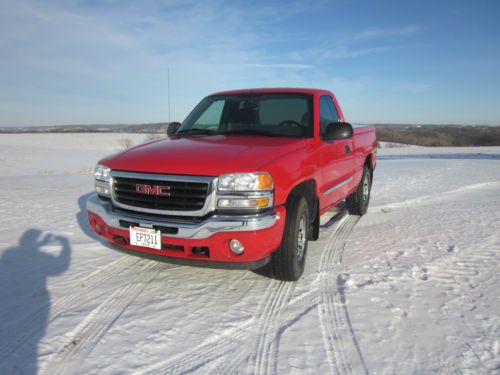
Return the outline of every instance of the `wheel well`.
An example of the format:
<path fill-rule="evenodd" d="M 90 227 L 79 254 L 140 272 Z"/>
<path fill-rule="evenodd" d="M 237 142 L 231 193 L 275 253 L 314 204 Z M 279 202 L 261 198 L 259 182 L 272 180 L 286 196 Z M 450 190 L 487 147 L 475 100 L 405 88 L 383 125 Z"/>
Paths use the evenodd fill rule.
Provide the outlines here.
<path fill-rule="evenodd" d="M 374 169 L 372 163 L 372 156 L 371 154 L 366 157 L 365 164 L 363 165 L 367 166 L 370 172 L 370 181 L 373 181 L 373 173 Z"/>
<path fill-rule="evenodd" d="M 367 156 L 365 160 L 365 164 L 363 165 L 367 166 L 371 171 L 372 167 L 372 156 L 371 154 Z"/>
<path fill-rule="evenodd" d="M 310 224 L 309 237 L 310 240 L 317 240 L 319 236 L 319 200 L 316 194 L 316 182 L 313 180 L 309 180 L 301 183 L 293 188 L 289 194 L 287 198 L 287 206 L 292 196 L 300 196 L 305 198 L 307 202 L 309 209 Z"/>

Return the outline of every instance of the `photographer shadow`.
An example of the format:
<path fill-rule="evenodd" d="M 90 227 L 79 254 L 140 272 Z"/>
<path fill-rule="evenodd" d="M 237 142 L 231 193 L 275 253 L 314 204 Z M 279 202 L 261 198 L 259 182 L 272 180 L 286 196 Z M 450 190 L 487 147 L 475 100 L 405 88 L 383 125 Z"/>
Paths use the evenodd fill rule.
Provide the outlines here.
<path fill-rule="evenodd" d="M 17 246 L 10 247 L 2 254 L 0 261 L 0 373 L 36 374 L 38 370 L 38 346 L 40 341 L 46 334 L 51 304 L 50 296 L 47 287 L 47 280 L 49 276 L 57 276 L 69 268 L 71 256 L 71 248 L 67 237 L 45 234 L 42 238 L 42 231 L 38 229 L 28 229 L 22 235 Z M 48 252 L 58 252 L 52 255 Z"/>

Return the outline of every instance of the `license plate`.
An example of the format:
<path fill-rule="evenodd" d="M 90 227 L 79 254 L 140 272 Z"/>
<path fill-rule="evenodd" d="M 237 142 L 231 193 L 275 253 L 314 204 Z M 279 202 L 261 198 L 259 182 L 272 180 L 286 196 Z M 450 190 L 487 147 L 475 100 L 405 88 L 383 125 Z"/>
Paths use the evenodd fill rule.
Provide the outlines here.
<path fill-rule="evenodd" d="M 138 227 L 130 227 L 130 241 L 131 245 L 139 246 L 144 247 L 161 250 L 161 232 L 158 230 L 146 228 Z"/>

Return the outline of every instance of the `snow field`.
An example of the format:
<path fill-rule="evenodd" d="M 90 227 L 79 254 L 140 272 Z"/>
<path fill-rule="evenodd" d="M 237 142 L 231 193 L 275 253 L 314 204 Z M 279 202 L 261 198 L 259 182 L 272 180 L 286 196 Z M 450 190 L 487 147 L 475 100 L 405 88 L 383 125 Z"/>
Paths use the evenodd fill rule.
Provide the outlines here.
<path fill-rule="evenodd" d="M 0 179 L 4 196 L 0 208 L 0 370 L 2 374 L 38 371 L 49 374 L 180 373 L 296 373 L 374 374 L 439 373 L 487 374 L 500 372 L 499 343 L 500 198 L 500 148 L 433 149 L 410 147 L 381 149 L 373 186 L 371 207 L 367 215 L 360 217 L 342 215 L 333 220 L 323 217 L 320 241 L 310 242 L 305 273 L 299 283 L 282 283 L 254 272 L 205 269 L 170 265 L 127 255 L 99 241 L 86 223 L 85 200 L 93 190 L 92 165 L 101 157 L 120 149 L 119 140 L 125 137 L 141 142 L 145 135 L 101 134 L 0 135 Z"/>

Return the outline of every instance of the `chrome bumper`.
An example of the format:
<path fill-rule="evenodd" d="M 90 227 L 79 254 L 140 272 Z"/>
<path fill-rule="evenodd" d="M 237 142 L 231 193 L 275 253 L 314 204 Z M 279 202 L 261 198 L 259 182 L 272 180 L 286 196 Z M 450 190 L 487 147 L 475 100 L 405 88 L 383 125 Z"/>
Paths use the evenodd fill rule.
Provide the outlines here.
<path fill-rule="evenodd" d="M 102 201 L 96 195 L 92 195 L 87 201 L 87 210 L 99 216 L 108 226 L 122 230 L 127 229 L 120 225 L 120 220 L 138 222 L 143 227 L 164 226 L 178 228 L 178 234 L 169 234 L 168 237 L 188 239 L 204 239 L 209 237 L 218 232 L 231 232 L 256 231 L 272 227 L 277 222 L 277 214 L 274 212 L 257 215 L 247 216 L 227 216 L 215 215 L 199 223 L 193 223 L 171 220 L 163 220 L 155 219 L 138 214 L 128 214 L 114 211 L 110 203 Z"/>

